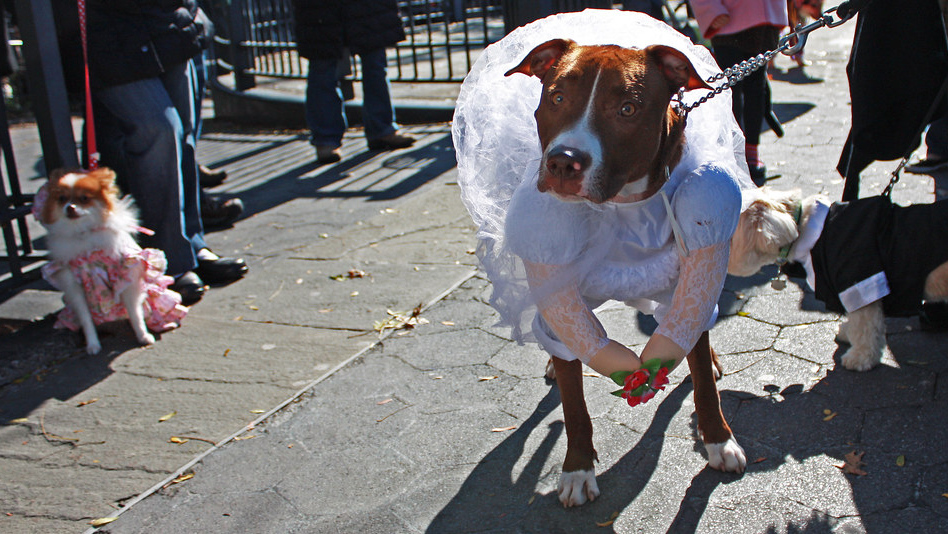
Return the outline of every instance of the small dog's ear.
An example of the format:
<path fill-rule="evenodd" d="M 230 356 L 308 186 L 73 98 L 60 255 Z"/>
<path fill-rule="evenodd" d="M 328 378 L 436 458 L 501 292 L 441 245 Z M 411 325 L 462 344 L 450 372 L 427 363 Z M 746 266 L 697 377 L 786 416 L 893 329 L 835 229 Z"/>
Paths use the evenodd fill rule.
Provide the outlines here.
<path fill-rule="evenodd" d="M 94 170 L 89 171 L 88 175 L 98 181 L 103 192 L 114 195 L 118 195 L 118 189 L 115 182 L 116 176 L 115 172 L 111 169 L 107 167 L 101 167 Z"/>
<path fill-rule="evenodd" d="M 659 65 L 668 83 L 671 94 L 677 93 L 679 89 L 683 87 L 687 90 L 703 88 L 710 89 L 709 85 L 699 77 L 690 60 L 680 51 L 664 45 L 651 45 L 645 49 L 647 54 Z"/>
<path fill-rule="evenodd" d="M 553 39 L 542 44 L 536 47 L 522 60 L 520 64 L 506 72 L 504 76 L 509 76 L 515 73 L 520 73 L 535 76 L 541 80 L 551 68 L 569 48 L 576 44 L 574 41 L 566 39 Z"/>
<path fill-rule="evenodd" d="M 49 173 L 48 180 L 49 182 L 54 183 L 58 182 L 60 179 L 68 173 L 64 168 L 58 168 L 53 170 Z"/>

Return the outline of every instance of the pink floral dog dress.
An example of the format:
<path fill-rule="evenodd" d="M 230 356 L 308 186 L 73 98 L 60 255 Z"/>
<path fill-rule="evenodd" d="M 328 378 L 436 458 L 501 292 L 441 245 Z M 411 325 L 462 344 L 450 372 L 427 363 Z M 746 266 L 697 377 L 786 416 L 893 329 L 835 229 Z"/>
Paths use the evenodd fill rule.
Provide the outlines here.
<path fill-rule="evenodd" d="M 52 261 L 42 268 L 43 278 L 58 289 L 54 275 L 62 269 L 69 269 L 82 286 L 95 324 L 100 324 L 127 318 L 127 312 L 120 298 L 120 293 L 132 283 L 131 274 L 133 266 L 142 264 L 142 286 L 144 294 L 144 314 L 147 327 L 154 332 L 162 332 L 177 327 L 188 312 L 188 308 L 182 305 L 180 295 L 167 287 L 174 282 L 171 276 L 165 275 L 166 259 L 163 251 L 151 248 L 141 249 L 137 245 L 124 249 L 118 257 L 99 250 L 80 255 L 68 262 Z M 81 327 L 73 311 L 67 306 L 59 314 L 55 327 L 78 331 Z"/>

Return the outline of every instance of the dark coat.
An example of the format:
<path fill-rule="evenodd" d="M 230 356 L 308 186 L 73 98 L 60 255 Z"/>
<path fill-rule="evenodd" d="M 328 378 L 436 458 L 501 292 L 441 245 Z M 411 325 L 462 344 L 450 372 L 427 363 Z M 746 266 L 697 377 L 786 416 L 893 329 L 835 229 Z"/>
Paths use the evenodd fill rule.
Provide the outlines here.
<path fill-rule="evenodd" d="M 859 11 L 855 39 L 847 68 L 852 106 L 852 126 L 837 168 L 842 176 L 855 176 L 874 160 L 892 160 L 901 158 L 910 150 L 918 146 L 922 123 L 948 73 L 948 46 L 938 2 L 934 0 L 873 0 Z"/>
<path fill-rule="evenodd" d="M 312 59 L 337 59 L 343 57 L 343 49 L 347 48 L 354 54 L 390 47 L 405 39 L 405 35 L 396 0 L 293 0 L 296 29 L 297 50 L 302 57 Z"/>
<path fill-rule="evenodd" d="M 928 274 L 948 259 L 948 200 L 902 207 L 891 203 L 886 196 L 874 196 L 832 204 L 819 238 L 811 251 L 815 277 L 815 297 L 825 303 L 827 309 L 839 313 L 845 313 L 839 294 L 855 284 L 881 272 L 885 274 L 891 293 L 881 300 L 886 316 L 912 316 L 918 314 L 922 305 L 924 285 Z"/>
<path fill-rule="evenodd" d="M 87 0 L 87 24 L 90 79 L 94 87 L 107 87 L 159 76 L 171 67 L 185 62 L 194 57 L 210 44 L 213 33 L 213 26 L 205 14 L 198 8 L 196 0 Z"/>

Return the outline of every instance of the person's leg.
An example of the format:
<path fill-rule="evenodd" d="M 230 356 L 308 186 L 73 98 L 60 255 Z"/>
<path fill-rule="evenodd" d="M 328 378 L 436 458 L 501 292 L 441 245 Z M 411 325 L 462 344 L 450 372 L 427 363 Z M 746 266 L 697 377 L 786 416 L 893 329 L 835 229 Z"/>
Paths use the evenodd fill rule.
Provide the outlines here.
<path fill-rule="evenodd" d="M 382 138 L 395 132 L 398 128 L 394 121 L 395 113 L 391 98 L 391 90 L 387 75 L 387 59 L 385 49 L 381 48 L 360 54 L 362 70 L 363 104 L 362 120 L 365 128 L 365 137 L 371 140 Z"/>
<path fill-rule="evenodd" d="M 311 131 L 311 144 L 317 147 L 323 146 L 327 147 L 338 148 L 341 144 L 343 136 L 348 125 L 343 108 L 344 103 L 337 79 L 337 68 L 338 60 L 310 59 L 307 79 L 305 108 L 306 122 Z"/>
<path fill-rule="evenodd" d="M 168 259 L 167 272 L 173 276 L 192 270 L 197 265 L 191 240 L 187 234 L 184 213 L 185 202 L 180 163 L 184 131 L 180 116 L 162 80 L 151 78 L 95 91 L 94 98 L 109 114 L 123 135 L 124 161 L 116 163 L 127 175 L 122 178 L 127 190 L 136 200 L 142 225 L 156 233 L 152 236 L 141 235 L 141 245 L 162 250 Z M 102 163 L 107 166 L 111 163 L 104 158 Z M 186 100 L 193 102 L 190 93 Z M 104 140 L 107 145 L 114 140 Z"/>
<path fill-rule="evenodd" d="M 197 76 L 192 60 L 166 71 L 161 78 L 180 120 L 182 128 L 179 143 L 180 180 L 183 204 L 182 211 L 185 235 L 191 243 L 192 249 L 196 252 L 206 247 L 200 211 L 200 188 L 196 158 L 196 129 L 199 115 L 196 85 Z"/>

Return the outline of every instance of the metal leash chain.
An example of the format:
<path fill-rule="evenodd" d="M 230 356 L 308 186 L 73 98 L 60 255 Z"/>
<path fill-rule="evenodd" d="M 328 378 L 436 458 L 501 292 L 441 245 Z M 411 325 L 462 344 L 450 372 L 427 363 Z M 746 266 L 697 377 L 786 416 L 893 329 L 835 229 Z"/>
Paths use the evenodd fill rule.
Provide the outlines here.
<path fill-rule="evenodd" d="M 856 11 L 847 11 L 846 16 L 838 16 L 834 19 L 833 15 L 840 6 L 836 6 L 825 11 L 820 18 L 805 26 L 801 24 L 796 27 L 794 31 L 780 39 L 777 48 L 757 55 L 732 66 L 710 77 L 705 81 L 712 86 L 717 81 L 727 78 L 726 82 L 716 87 L 692 104 L 685 104 L 683 100 L 685 90 L 683 86 L 672 99 L 680 116 L 684 117 L 695 108 L 735 85 L 745 78 L 765 65 L 779 53 L 791 56 L 802 51 L 809 33 L 818 28 L 839 26 L 855 16 Z M 796 43 L 790 45 L 795 37 Z"/>

